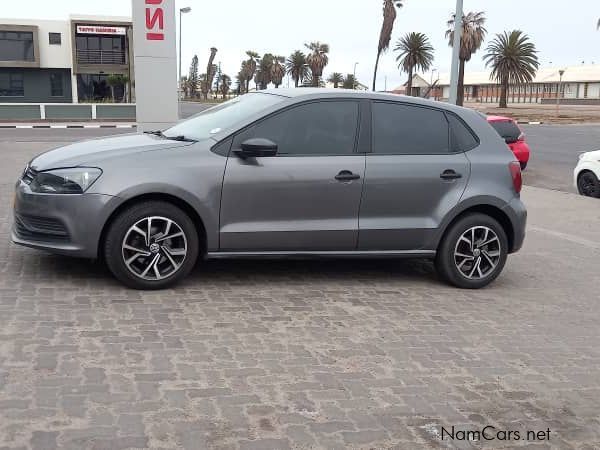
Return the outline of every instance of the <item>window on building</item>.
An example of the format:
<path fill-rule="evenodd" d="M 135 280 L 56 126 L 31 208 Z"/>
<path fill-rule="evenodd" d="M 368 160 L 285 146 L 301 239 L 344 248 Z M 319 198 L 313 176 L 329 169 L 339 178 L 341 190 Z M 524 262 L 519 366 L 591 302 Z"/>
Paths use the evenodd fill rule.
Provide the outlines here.
<path fill-rule="evenodd" d="M 449 125 L 444 113 L 438 110 L 394 103 L 377 103 L 373 104 L 372 114 L 373 142 L 373 152 L 379 154 L 442 154 L 450 152 L 449 137 Z"/>
<path fill-rule="evenodd" d="M 52 73 L 50 76 L 51 96 L 56 97 L 63 97 L 64 95 L 63 78 L 62 73 Z"/>
<path fill-rule="evenodd" d="M 24 96 L 24 92 L 23 73 L 19 72 L 0 71 L 0 97 L 20 97 Z"/>
<path fill-rule="evenodd" d="M 50 32 L 49 35 L 49 44 L 52 45 L 61 45 L 62 37 L 61 33 Z"/>
<path fill-rule="evenodd" d="M 33 32 L 0 31 L 0 61 L 34 61 L 34 51 Z"/>
<path fill-rule="evenodd" d="M 126 64 L 125 40 L 124 36 L 94 35 L 76 35 L 76 50 L 79 63 L 86 64 Z"/>

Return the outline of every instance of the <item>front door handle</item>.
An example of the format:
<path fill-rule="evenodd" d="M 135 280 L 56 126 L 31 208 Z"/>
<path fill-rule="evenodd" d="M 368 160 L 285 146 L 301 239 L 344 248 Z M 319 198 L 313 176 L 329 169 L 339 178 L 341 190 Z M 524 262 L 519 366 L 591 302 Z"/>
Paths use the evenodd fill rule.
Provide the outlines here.
<path fill-rule="evenodd" d="M 440 174 L 440 178 L 444 180 L 453 180 L 462 178 L 462 174 L 458 173 L 453 170 L 449 169 L 445 170 Z"/>
<path fill-rule="evenodd" d="M 356 180 L 360 179 L 360 175 L 352 173 L 351 171 L 346 170 L 342 170 L 339 174 L 335 176 L 335 179 L 339 181 L 349 181 Z"/>

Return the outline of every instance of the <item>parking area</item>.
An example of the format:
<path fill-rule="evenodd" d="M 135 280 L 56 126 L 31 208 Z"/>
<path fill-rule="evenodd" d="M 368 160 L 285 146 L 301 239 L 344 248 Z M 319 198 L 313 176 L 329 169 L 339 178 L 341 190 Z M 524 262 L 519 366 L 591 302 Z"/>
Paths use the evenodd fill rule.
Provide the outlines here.
<path fill-rule="evenodd" d="M 13 183 L 31 156 L 64 142 L 115 132 L 110 130 L 0 130 L 0 365 L 0 448 L 70 449 L 185 448 L 253 449 L 366 448 L 532 448 L 589 449 L 600 448 L 600 307 L 600 202 L 567 193 L 577 151 L 600 140 L 599 129 L 584 125 L 584 132 L 573 126 L 526 129 L 536 154 L 526 174 L 523 198 L 529 209 L 528 235 L 523 251 L 510 257 L 506 269 L 492 287 L 479 291 L 460 291 L 442 284 L 427 261 L 380 260 L 342 261 L 223 261 L 204 263 L 178 288 L 159 292 L 140 292 L 123 289 L 99 263 L 62 258 L 9 244 Z M 444 430 L 480 430 L 487 426 L 495 427 L 494 440 L 473 442 L 444 435 Z M 547 187 L 565 192 L 539 188 L 552 169 L 558 178 Z M 520 439 L 503 439 L 502 431 L 519 431 Z M 543 432 L 544 439 L 527 440 L 527 431 Z M 563 154 L 552 156 L 559 147 L 574 155 L 572 164 Z"/>

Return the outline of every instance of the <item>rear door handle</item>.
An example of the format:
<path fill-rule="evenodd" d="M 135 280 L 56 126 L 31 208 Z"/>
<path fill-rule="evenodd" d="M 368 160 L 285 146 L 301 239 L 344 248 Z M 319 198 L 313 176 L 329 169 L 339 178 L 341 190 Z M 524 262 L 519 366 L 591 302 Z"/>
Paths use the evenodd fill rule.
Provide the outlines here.
<path fill-rule="evenodd" d="M 360 179 L 360 175 L 352 173 L 351 171 L 345 170 L 341 170 L 338 175 L 335 176 L 335 179 L 339 181 L 349 181 L 356 180 Z"/>
<path fill-rule="evenodd" d="M 446 180 L 453 180 L 462 178 L 462 174 L 458 173 L 453 170 L 449 169 L 446 170 L 440 174 L 440 178 Z"/>

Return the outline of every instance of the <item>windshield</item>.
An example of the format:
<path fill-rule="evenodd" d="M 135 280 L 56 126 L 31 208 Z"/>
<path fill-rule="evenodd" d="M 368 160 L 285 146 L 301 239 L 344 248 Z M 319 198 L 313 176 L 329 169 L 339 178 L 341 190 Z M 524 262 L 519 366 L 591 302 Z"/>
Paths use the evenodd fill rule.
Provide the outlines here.
<path fill-rule="evenodd" d="M 276 95 L 253 93 L 240 96 L 214 107 L 208 109 L 188 119 L 183 121 L 164 131 L 164 136 L 170 138 L 179 137 L 183 136 L 187 139 L 200 140 L 206 139 L 217 133 L 231 128 L 238 123 L 258 112 L 285 100 L 285 98 Z"/>
<path fill-rule="evenodd" d="M 515 123 L 511 121 L 493 121 L 489 123 L 492 125 L 492 126 L 498 133 L 501 137 L 508 141 L 515 142 L 517 141 L 521 133 L 521 131 Z"/>

